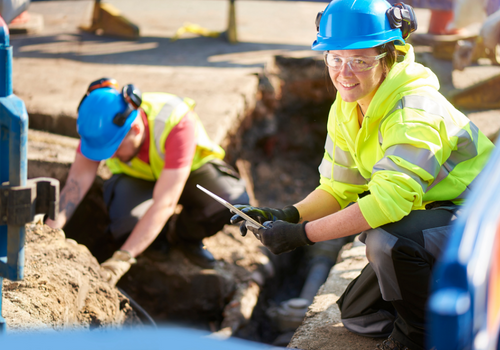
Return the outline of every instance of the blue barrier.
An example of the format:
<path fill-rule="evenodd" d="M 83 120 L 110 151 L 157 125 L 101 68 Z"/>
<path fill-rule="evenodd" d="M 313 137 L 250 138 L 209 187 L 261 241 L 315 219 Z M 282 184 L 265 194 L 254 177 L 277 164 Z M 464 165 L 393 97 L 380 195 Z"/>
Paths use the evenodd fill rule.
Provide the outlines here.
<path fill-rule="evenodd" d="M 9 31 L 4 21 L 0 16 L 0 291 L 1 293 L 4 277 L 14 281 L 23 279 L 24 260 L 25 224 L 33 220 L 36 213 L 46 213 L 54 219 L 58 211 L 59 183 L 56 179 L 42 178 L 27 180 L 27 151 L 28 115 L 23 101 L 13 94 L 12 79 L 12 48 L 9 42 Z M 2 299 L 0 294 L 0 332 L 5 331 L 5 321 L 2 316 Z"/>
<path fill-rule="evenodd" d="M 497 147 L 488 164 L 478 179 L 475 187 L 462 213 L 454 224 L 452 235 L 433 272 L 433 283 L 428 305 L 429 331 L 428 348 L 441 350 L 454 349 L 482 349 L 487 350 L 500 349 L 499 332 L 500 311 L 492 304 L 498 304 L 500 296 L 490 294 L 492 283 L 499 286 L 500 276 L 492 275 L 491 271 L 498 271 L 500 230 L 500 158 L 500 147 Z M 497 324 L 492 323 L 491 320 L 496 320 Z"/>
<path fill-rule="evenodd" d="M 0 18 L 0 140 L 0 183 L 9 182 L 9 186 L 25 186 L 27 179 L 27 143 L 28 117 L 24 103 L 12 93 L 12 48 L 9 43 L 9 33 L 8 28 L 4 21 Z M 4 225 L 0 227 L 0 289 L 5 277 L 13 280 L 23 279 L 25 226 Z M 0 314 L 0 330 L 4 331 L 5 325 L 4 320 Z M 3 190 L 0 195 L 3 199 L 9 196 L 9 192 Z M 3 222 L 8 222 L 5 216 L 1 218 Z M 0 312 L 2 304 L 0 299 Z M 8 201 L 2 201 L 4 205 Z"/>

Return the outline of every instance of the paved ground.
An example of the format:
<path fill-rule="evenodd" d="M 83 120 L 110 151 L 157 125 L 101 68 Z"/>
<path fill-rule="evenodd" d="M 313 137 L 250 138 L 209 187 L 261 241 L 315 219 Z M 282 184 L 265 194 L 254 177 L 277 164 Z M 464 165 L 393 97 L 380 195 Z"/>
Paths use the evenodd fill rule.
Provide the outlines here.
<path fill-rule="evenodd" d="M 34 117 L 76 117 L 76 107 L 89 82 L 103 76 L 115 77 L 121 83 L 134 83 L 144 91 L 165 91 L 194 98 L 198 103 L 198 111 L 210 134 L 218 141 L 224 138 L 230 125 L 241 116 L 246 106 L 253 103 L 257 80 L 255 76 L 272 56 L 279 53 L 289 53 L 298 55 L 311 54 L 309 48 L 315 36 L 314 19 L 317 12 L 325 7 L 325 3 L 307 2 L 239 1 L 236 7 L 239 44 L 230 44 L 223 37 L 215 38 L 203 37 L 187 33 L 175 42 L 170 40 L 178 28 L 187 23 L 195 23 L 210 30 L 223 32 L 227 28 L 228 10 L 228 1 L 188 0 L 184 1 L 144 0 L 138 8 L 137 1 L 110 1 L 130 20 L 139 25 L 142 37 L 136 41 L 100 37 L 79 31 L 78 26 L 90 23 L 93 1 L 49 1 L 32 3 L 28 12 L 44 15 L 44 29 L 40 34 L 28 36 L 13 35 L 10 42 L 14 48 L 14 89 L 16 94 L 24 100 L 35 125 L 41 124 Z M 58 131 L 56 125 L 45 122 L 45 129 Z"/>

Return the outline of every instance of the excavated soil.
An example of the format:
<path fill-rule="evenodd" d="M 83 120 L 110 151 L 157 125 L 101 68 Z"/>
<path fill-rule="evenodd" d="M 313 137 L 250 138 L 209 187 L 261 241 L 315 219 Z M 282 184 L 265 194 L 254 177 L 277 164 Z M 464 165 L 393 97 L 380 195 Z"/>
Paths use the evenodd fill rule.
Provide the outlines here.
<path fill-rule="evenodd" d="M 100 278 L 98 262 L 86 247 L 70 239 L 66 239 L 63 231 L 40 224 L 28 224 L 26 228 L 26 234 L 24 279 L 20 281 L 11 281 L 4 279 L 3 288 L 3 316 L 7 322 L 7 331 L 46 330 L 50 329 L 85 328 L 91 329 L 105 326 L 140 325 L 141 322 L 131 307 L 129 302 L 116 288 L 112 288 Z"/>

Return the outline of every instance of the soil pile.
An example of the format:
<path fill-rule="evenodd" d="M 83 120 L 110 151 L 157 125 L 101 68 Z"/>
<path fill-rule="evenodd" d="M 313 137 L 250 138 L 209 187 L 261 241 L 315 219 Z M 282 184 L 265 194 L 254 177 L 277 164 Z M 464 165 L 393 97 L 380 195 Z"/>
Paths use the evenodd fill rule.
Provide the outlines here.
<path fill-rule="evenodd" d="M 116 289 L 101 280 L 99 273 L 99 264 L 86 247 L 71 239 L 66 239 L 64 232 L 41 224 L 27 224 L 26 232 L 24 280 L 18 281 L 3 280 L 3 316 L 7 322 L 7 331 L 39 330 L 77 328 L 92 328 L 108 326 L 141 325 L 140 321 L 131 307 L 129 301 Z"/>

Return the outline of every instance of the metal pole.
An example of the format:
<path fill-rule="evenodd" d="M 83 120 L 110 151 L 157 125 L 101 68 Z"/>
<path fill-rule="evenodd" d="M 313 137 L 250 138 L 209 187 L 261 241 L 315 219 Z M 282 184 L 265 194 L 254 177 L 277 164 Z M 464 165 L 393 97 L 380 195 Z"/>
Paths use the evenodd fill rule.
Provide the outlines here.
<path fill-rule="evenodd" d="M 12 48 L 9 42 L 9 31 L 4 21 L 0 16 L 0 185 L 6 182 L 11 186 L 26 186 L 27 180 L 27 146 L 28 116 L 23 102 L 13 94 L 12 79 Z M 0 293 L 4 277 L 13 280 L 23 279 L 24 259 L 25 227 L 16 225 L 0 225 Z M 4 332 L 6 327 L 4 318 L 2 317 L 1 300 L 0 303 L 0 332 Z M 2 190 L 0 196 L 8 197 L 10 193 L 6 190 Z M 8 221 L 5 216 L 3 222 Z"/>

